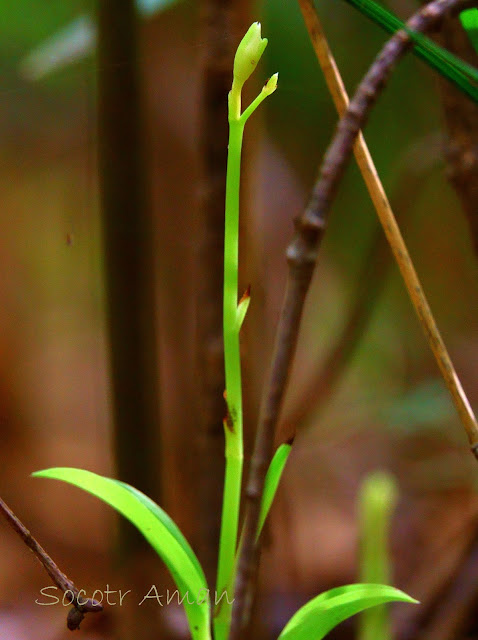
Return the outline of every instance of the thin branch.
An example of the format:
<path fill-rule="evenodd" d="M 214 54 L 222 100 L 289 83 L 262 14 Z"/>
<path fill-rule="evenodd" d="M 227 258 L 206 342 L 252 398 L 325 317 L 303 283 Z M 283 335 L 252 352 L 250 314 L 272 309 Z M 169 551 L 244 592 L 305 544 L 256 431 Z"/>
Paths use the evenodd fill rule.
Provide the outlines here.
<path fill-rule="evenodd" d="M 371 109 L 384 87 L 393 67 L 412 45 L 406 31 L 398 31 L 386 44 L 361 83 L 344 116 L 339 123 L 337 131 L 327 152 L 310 201 L 304 213 L 296 221 L 296 234 L 287 250 L 289 274 L 279 325 L 269 382 L 261 412 L 246 494 L 247 505 L 246 510 L 244 541 L 239 561 L 234 612 L 230 638 L 238 640 L 249 615 L 251 583 L 256 565 L 257 551 L 254 538 L 260 511 L 260 500 L 268 463 L 271 457 L 274 435 L 296 345 L 303 306 L 317 258 L 320 245 L 326 226 L 328 212 L 352 152 L 354 143 L 360 130 L 367 122 Z M 445 351 L 439 354 L 439 366 L 447 382 L 458 390 L 455 399 L 473 451 L 478 445 L 478 428 L 471 409 Z M 439 22 L 444 13 L 451 8 L 468 6 L 469 2 L 462 0 L 435 0 L 415 14 L 407 23 L 408 29 L 419 32 L 429 31 Z M 415 275 L 414 293 L 420 318 L 424 321 L 429 309 L 404 245 L 396 248 L 396 255 L 402 271 Z M 426 324 L 434 329 L 427 334 L 431 344 L 438 348 L 443 345 L 436 327 L 428 320 Z M 394 234 L 402 239 L 397 227 Z"/>
<path fill-rule="evenodd" d="M 53 560 L 1 498 L 0 499 L 0 512 L 5 518 L 12 528 L 20 537 L 29 549 L 33 552 L 57 587 L 66 595 L 73 607 L 68 614 L 67 623 L 69 630 L 77 630 L 86 613 L 96 613 L 103 610 L 102 605 L 96 600 L 89 598 L 84 598 L 81 594 L 85 590 L 79 590 L 74 584 L 59 568 Z"/>

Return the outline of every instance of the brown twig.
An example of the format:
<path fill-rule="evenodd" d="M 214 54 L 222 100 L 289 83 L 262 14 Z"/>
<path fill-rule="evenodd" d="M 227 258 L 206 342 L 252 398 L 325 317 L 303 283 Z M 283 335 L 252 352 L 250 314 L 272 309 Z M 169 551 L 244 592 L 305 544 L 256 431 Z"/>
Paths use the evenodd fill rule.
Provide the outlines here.
<path fill-rule="evenodd" d="M 68 577 L 62 572 L 53 560 L 1 498 L 0 499 L 0 511 L 10 525 L 41 563 L 52 580 L 57 586 L 69 599 L 73 607 L 68 613 L 67 624 L 70 630 L 77 630 L 86 613 L 96 613 L 103 610 L 102 605 L 96 600 L 89 598 L 84 598 L 81 594 L 82 590 L 80 591 Z"/>
<path fill-rule="evenodd" d="M 412 45 L 406 31 L 398 31 L 386 44 L 361 83 L 337 129 L 336 133 L 326 155 L 310 201 L 304 213 L 296 221 L 296 233 L 287 250 L 289 273 L 286 291 L 281 313 L 271 371 L 262 407 L 246 493 L 247 500 L 243 547 L 239 560 L 234 610 L 230 638 L 236 640 L 240 637 L 249 614 L 251 581 L 256 565 L 255 534 L 260 511 L 260 502 L 268 463 L 271 457 L 274 435 L 297 341 L 302 310 L 327 222 L 327 214 L 352 152 L 354 143 L 360 130 L 366 123 L 372 107 L 383 89 L 394 65 Z M 478 445 L 478 428 L 470 407 L 445 351 L 440 351 L 438 363 L 447 382 L 456 388 L 455 402 L 466 429 L 472 450 Z M 461 0 L 435 0 L 415 14 L 407 23 L 408 29 L 419 32 L 430 31 L 450 8 L 468 6 L 469 2 Z M 402 271 L 414 276 L 415 283 L 412 290 L 417 304 L 417 312 L 425 325 L 434 329 L 426 334 L 436 349 L 444 345 L 434 324 L 424 322 L 429 309 L 404 244 L 394 249 Z M 402 239 L 397 226 L 395 235 Z"/>

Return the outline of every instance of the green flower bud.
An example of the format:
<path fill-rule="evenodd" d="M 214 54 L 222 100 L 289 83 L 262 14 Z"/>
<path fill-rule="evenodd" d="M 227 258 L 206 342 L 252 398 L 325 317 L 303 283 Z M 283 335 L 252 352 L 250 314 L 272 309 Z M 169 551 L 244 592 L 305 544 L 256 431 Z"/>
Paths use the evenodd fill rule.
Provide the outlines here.
<path fill-rule="evenodd" d="M 268 41 L 266 38 L 261 38 L 261 26 L 259 22 L 254 22 L 246 33 L 239 45 L 235 56 L 233 72 L 234 82 L 241 86 L 243 85 L 253 72 L 264 51 Z"/>
<path fill-rule="evenodd" d="M 278 73 L 274 73 L 271 77 L 266 83 L 263 88 L 263 91 L 267 93 L 267 95 L 271 95 L 277 88 L 278 80 Z"/>

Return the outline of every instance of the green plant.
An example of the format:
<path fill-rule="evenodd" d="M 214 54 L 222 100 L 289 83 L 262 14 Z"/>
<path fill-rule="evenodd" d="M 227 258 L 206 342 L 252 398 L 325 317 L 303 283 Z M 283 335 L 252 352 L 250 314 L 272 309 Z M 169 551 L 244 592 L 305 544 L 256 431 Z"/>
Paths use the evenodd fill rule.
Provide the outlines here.
<path fill-rule="evenodd" d="M 217 590 L 220 594 L 224 590 L 229 597 L 218 609 L 215 618 L 215 638 L 227 638 L 230 625 L 235 573 L 235 560 L 237 544 L 243 459 L 243 425 L 241 368 L 239 334 L 250 300 L 248 290 L 238 303 L 239 207 L 241 156 L 244 128 L 248 119 L 265 98 L 273 93 L 277 86 L 277 74 L 271 77 L 255 100 L 241 113 L 241 94 L 243 86 L 254 70 L 267 44 L 267 40 L 261 38 L 260 27 L 256 22 L 249 30 L 239 45 L 234 63 L 233 82 L 228 101 L 229 133 L 225 215 L 224 278 L 223 322 L 227 415 L 224 421 L 226 445 L 226 466 L 217 583 Z"/>
<path fill-rule="evenodd" d="M 227 415 L 224 421 L 226 460 L 223 507 L 216 594 L 213 604 L 201 565 L 189 544 L 176 525 L 162 509 L 138 490 L 117 480 L 106 478 L 85 470 L 69 468 L 54 468 L 38 472 L 34 476 L 63 480 L 89 492 L 113 507 L 135 525 L 163 560 L 174 578 L 184 604 L 191 635 L 196 640 L 208 640 L 211 636 L 211 617 L 213 622 L 215 640 L 224 640 L 229 636 L 237 563 L 239 515 L 243 457 L 242 416 L 242 394 L 239 334 L 250 300 L 249 291 L 238 301 L 238 238 L 240 169 L 243 132 L 247 120 L 266 97 L 276 91 L 278 75 L 272 75 L 254 101 L 241 113 L 241 89 L 254 70 L 267 44 L 267 40 L 261 37 L 260 23 L 254 23 L 243 38 L 236 53 L 232 88 L 229 95 L 229 119 L 230 131 L 226 196 L 224 267 L 224 335 Z M 391 601 L 415 602 L 411 597 L 392 587 L 376 584 L 356 584 L 331 590 L 313 599 L 293 616 L 280 635 L 281 639 L 323 638 L 336 624 L 362 610 Z M 255 537 L 259 536 L 270 508 L 291 447 L 290 443 L 279 446 L 269 467 L 262 499 L 259 523 Z"/>
<path fill-rule="evenodd" d="M 398 489 L 394 477 L 389 473 L 377 471 L 368 475 L 362 485 L 359 498 L 360 564 L 360 580 L 364 582 L 389 582 L 391 575 L 391 566 L 389 548 L 389 539 L 390 521 L 397 499 Z M 390 623 L 387 606 L 381 605 L 363 612 L 360 617 L 359 640 L 391 639 Z"/>

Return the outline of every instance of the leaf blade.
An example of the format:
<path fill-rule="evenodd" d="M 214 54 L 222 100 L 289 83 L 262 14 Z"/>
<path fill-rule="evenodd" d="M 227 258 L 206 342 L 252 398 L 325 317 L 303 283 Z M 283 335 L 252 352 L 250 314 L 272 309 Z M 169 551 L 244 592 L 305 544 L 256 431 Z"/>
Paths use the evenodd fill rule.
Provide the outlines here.
<path fill-rule="evenodd" d="M 346 619 L 370 607 L 388 602 L 397 601 L 416 603 L 417 601 L 398 589 L 386 585 L 368 584 L 352 584 L 326 591 L 310 601 L 294 614 L 281 633 L 278 640 L 322 640 L 329 631 Z"/>
<path fill-rule="evenodd" d="M 175 581 L 182 598 L 186 595 L 183 601 L 192 636 L 196 640 L 209 638 L 210 610 L 208 598 L 203 602 L 199 602 L 200 594 L 207 593 L 207 586 L 202 569 L 194 553 L 179 529 L 164 511 L 149 498 L 136 489 L 125 483 L 98 475 L 92 472 L 80 469 L 59 467 L 36 472 L 32 476 L 37 477 L 57 479 L 69 483 L 86 491 L 106 502 L 136 526 L 167 566 Z"/>
<path fill-rule="evenodd" d="M 260 515 L 256 537 L 259 537 L 275 496 L 283 471 L 293 445 L 286 443 L 279 446 L 274 455 L 266 475 L 263 494 L 262 497 Z"/>
<path fill-rule="evenodd" d="M 414 42 L 413 53 L 446 78 L 466 94 L 474 101 L 478 103 L 478 70 L 445 49 L 436 44 L 430 39 L 422 34 L 409 30 L 404 22 L 387 9 L 373 0 L 345 0 L 352 6 L 374 22 L 387 32 L 392 34 L 401 29 L 405 29 Z"/>
<path fill-rule="evenodd" d="M 467 33 L 470 40 L 476 52 L 478 53 L 478 8 L 470 8 L 460 13 L 460 19 L 463 27 Z"/>

